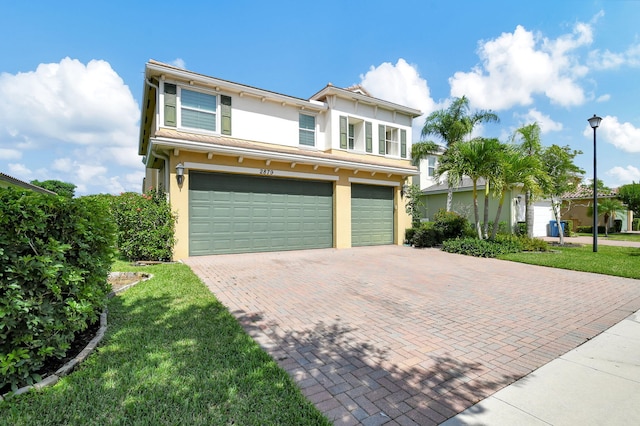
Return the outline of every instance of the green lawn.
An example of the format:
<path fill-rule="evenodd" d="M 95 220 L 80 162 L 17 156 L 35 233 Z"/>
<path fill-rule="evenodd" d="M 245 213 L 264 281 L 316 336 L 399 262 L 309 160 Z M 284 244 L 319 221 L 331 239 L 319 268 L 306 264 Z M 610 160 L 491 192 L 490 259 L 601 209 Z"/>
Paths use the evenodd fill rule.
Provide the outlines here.
<path fill-rule="evenodd" d="M 537 265 L 580 271 L 591 272 L 630 278 L 640 279 L 640 248 L 607 246 L 599 245 L 597 253 L 593 253 L 591 244 L 580 247 L 554 247 L 552 252 L 524 252 L 498 256 L 501 259 Z"/>
<path fill-rule="evenodd" d="M 627 241 L 640 242 L 640 233 L 610 233 L 608 237 L 603 234 L 598 234 L 598 239 L 608 240 L 623 241 Z M 584 236 L 591 237 L 594 235 L 590 233 L 579 233 L 578 236 Z"/>
<path fill-rule="evenodd" d="M 113 271 L 142 271 L 154 274 L 154 278 L 131 288 L 109 301 L 109 327 L 104 339 L 95 352 L 74 372 L 52 387 L 12 398 L 0 404 L 0 425 L 179 425 L 329 425 L 328 420 L 304 397 L 286 372 L 247 335 L 235 319 L 186 266 L 181 264 L 162 265 L 134 268 L 118 261 Z"/>

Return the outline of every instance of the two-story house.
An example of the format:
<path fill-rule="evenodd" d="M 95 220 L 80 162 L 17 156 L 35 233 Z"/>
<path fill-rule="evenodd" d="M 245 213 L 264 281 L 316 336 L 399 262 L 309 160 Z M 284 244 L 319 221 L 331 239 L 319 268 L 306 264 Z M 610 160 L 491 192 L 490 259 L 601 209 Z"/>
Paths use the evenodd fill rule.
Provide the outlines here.
<path fill-rule="evenodd" d="M 402 244 L 405 230 L 412 223 L 405 211 L 404 189 L 409 177 L 418 174 L 409 159 L 411 148 L 411 122 L 422 113 L 415 109 L 374 98 L 359 86 L 343 89 L 329 84 L 307 100 L 196 73 L 154 61 L 146 63 L 139 148 L 146 170 L 143 189 L 160 188 L 168 194 L 172 210 L 177 213 L 175 259 L 198 255 L 318 248 L 344 248 L 363 245 Z"/>

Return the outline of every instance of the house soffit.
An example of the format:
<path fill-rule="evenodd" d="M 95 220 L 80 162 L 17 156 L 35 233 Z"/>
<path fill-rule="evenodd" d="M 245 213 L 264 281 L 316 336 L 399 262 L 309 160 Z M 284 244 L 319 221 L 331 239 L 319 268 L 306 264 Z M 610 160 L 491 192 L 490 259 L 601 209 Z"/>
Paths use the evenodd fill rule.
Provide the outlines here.
<path fill-rule="evenodd" d="M 375 159 L 358 159 L 343 157 L 325 152 L 293 147 L 272 147 L 250 141 L 218 136 L 191 134 L 162 128 L 151 140 L 147 156 L 148 160 L 153 156 L 154 150 L 163 150 L 182 149 L 186 151 L 208 153 L 215 155 L 238 156 L 248 158 L 324 166 L 337 168 L 396 174 L 406 176 L 417 175 L 419 170 L 414 166 L 407 166 L 391 165 Z"/>

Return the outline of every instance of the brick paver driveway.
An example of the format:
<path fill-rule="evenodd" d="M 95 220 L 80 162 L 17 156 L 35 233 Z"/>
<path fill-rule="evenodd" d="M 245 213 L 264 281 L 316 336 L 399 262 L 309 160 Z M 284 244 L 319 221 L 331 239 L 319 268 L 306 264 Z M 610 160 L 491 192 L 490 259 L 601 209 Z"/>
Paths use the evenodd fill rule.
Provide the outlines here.
<path fill-rule="evenodd" d="M 449 254 L 433 249 L 419 250 L 395 245 L 337 250 L 333 249 L 189 258 L 186 262 L 239 320 L 248 332 L 288 371 L 311 401 L 337 424 L 436 424 L 441 422 L 603 331 L 640 308 L 640 281 Z"/>

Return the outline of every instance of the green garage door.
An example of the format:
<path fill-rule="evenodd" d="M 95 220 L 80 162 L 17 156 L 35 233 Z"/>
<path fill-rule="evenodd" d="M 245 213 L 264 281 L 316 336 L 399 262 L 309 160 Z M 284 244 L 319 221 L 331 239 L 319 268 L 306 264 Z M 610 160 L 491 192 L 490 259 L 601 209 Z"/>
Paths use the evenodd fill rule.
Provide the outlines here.
<path fill-rule="evenodd" d="M 255 176 L 194 172 L 189 173 L 189 255 L 197 255 L 273 251 L 318 248 L 328 248 L 333 246 L 333 184 L 329 182 L 306 181 Z"/>
<path fill-rule="evenodd" d="M 352 240 L 352 246 L 380 245 L 387 244 L 393 244 L 394 230 L 393 191 L 393 187 L 352 184 L 351 189 Z"/>

